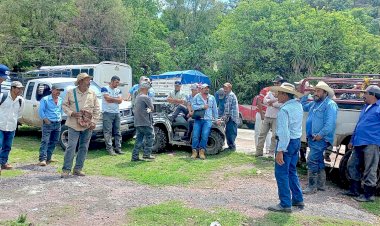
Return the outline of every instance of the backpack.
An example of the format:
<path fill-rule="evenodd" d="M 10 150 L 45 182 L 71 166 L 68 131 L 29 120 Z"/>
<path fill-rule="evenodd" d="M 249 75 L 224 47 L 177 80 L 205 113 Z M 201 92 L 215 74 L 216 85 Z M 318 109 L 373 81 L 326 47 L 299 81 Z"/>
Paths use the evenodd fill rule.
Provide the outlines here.
<path fill-rule="evenodd" d="M 3 102 L 7 99 L 8 95 L 8 92 L 4 93 L 0 93 L 1 98 L 0 103 L 0 105 L 4 103 Z M 20 97 L 19 102 L 19 103 L 20 108 L 22 104 L 22 100 Z"/>

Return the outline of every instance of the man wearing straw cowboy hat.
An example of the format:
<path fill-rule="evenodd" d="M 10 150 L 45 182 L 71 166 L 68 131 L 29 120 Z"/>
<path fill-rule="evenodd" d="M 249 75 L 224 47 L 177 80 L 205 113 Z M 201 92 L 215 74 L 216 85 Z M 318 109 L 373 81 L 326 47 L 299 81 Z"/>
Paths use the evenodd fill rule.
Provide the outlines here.
<path fill-rule="evenodd" d="M 294 85 L 285 82 L 280 86 L 271 87 L 271 91 L 279 93 L 277 94 L 278 102 L 283 104 L 280 108 L 277 117 L 276 135 L 277 143 L 277 147 L 275 153 L 275 176 L 277 183 L 280 202 L 278 205 L 267 208 L 272 211 L 287 212 L 292 212 L 292 206 L 294 206 L 302 209 L 304 207 L 302 191 L 297 173 L 296 165 L 298 161 L 299 151 L 301 146 L 302 126 L 303 112 L 302 105 L 294 98 L 302 96 L 302 93 L 297 92 Z"/>
<path fill-rule="evenodd" d="M 333 144 L 336 124 L 337 112 L 337 104 L 332 99 L 334 95 L 334 91 L 325 82 L 321 81 L 315 86 L 314 97 L 313 95 L 314 101 L 310 102 L 307 102 L 307 95 L 301 98 L 301 102 L 305 112 L 309 112 L 306 124 L 306 134 L 309 148 L 311 149 L 307 159 L 308 171 L 308 187 L 302 192 L 305 194 L 311 194 L 317 192 L 317 190 L 325 190 L 325 185 L 326 177 L 324 159 L 323 154 L 327 147 Z"/>
<path fill-rule="evenodd" d="M 74 89 L 68 90 L 62 105 L 63 110 L 67 115 L 66 126 L 68 126 L 68 145 L 65 152 L 64 159 L 64 165 L 63 165 L 61 177 L 64 178 L 68 177 L 72 168 L 76 148 L 78 144 L 78 150 L 76 158 L 76 163 L 73 170 L 73 174 L 79 176 L 85 176 L 82 170 L 87 153 L 92 131 L 96 127 L 96 123 L 100 116 L 100 107 L 95 92 L 90 89 L 89 90 L 91 78 L 93 78 L 86 73 L 81 73 L 77 76 L 77 80 L 75 83 L 76 87 Z"/>

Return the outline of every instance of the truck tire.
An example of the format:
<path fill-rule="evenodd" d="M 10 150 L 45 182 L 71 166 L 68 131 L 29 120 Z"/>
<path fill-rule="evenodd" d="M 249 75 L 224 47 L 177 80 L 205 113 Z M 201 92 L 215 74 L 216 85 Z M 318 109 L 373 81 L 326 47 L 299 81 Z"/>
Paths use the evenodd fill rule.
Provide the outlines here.
<path fill-rule="evenodd" d="M 59 143 L 63 151 L 65 151 L 68 144 L 68 127 L 66 125 L 62 125 L 61 127 L 61 131 L 59 139 Z"/>
<path fill-rule="evenodd" d="M 222 135 L 218 132 L 214 130 L 211 130 L 207 144 L 206 150 L 206 154 L 209 155 L 213 155 L 217 154 L 222 150 L 224 143 L 224 141 Z"/>
<path fill-rule="evenodd" d="M 347 188 L 349 185 L 348 169 L 347 168 L 348 161 L 352 153 L 352 150 L 348 150 L 345 154 L 340 161 L 339 168 L 339 178 L 340 178 L 339 182 L 339 186 L 343 188 Z"/>
<path fill-rule="evenodd" d="M 165 131 L 159 127 L 158 126 L 154 126 L 155 137 L 155 141 L 153 146 L 152 149 L 152 153 L 157 153 L 165 151 L 166 147 L 168 143 L 168 137 Z"/>

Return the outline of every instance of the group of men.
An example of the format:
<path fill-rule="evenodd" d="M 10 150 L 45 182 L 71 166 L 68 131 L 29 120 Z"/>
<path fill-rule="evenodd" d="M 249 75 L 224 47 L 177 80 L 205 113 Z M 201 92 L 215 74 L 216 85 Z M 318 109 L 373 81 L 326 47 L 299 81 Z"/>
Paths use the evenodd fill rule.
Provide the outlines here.
<path fill-rule="evenodd" d="M 321 80 L 314 88 L 313 100 L 310 101 L 308 93 L 304 94 L 298 91 L 293 84 L 284 81 L 280 84 L 275 84 L 263 99 L 268 108 L 277 106 L 276 119 L 265 114 L 264 122 L 277 124 L 272 130 L 276 140 L 275 157 L 275 177 L 277 182 L 280 204 L 267 208 L 272 211 L 292 212 L 292 207 L 303 209 L 304 205 L 303 195 L 315 193 L 319 190 L 324 191 L 326 179 L 324 156 L 325 150 L 333 144 L 336 125 L 338 106 L 333 100 L 334 90 Z M 362 202 L 373 202 L 377 180 L 377 170 L 379 161 L 380 131 L 380 87 L 371 84 L 364 92 L 365 105 L 361 113 L 350 143 L 347 148 L 354 150 L 348 162 L 348 171 L 351 184 L 349 192 L 343 194 L 353 196 L 355 200 Z M 307 158 L 308 178 L 308 186 L 302 190 L 297 173 L 296 166 L 298 161 L 301 144 L 303 112 L 308 112 L 306 123 L 306 134 L 308 146 L 310 150 Z M 264 125 L 260 130 L 258 156 L 262 155 L 262 148 L 267 130 Z M 364 187 L 364 194 L 359 193 L 363 181 Z M 269 95 L 273 95 L 274 101 L 270 101 Z"/>

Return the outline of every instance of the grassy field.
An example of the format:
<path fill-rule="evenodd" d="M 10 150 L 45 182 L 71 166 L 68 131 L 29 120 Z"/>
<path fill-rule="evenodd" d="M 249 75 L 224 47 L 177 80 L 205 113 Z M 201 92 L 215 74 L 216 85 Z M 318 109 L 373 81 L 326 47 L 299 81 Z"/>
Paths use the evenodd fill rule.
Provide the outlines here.
<path fill-rule="evenodd" d="M 131 139 L 123 143 L 123 149 L 126 153 L 125 155 L 113 156 L 108 155 L 102 142 L 93 142 L 85 163 L 84 171 L 90 175 L 99 175 L 115 177 L 126 180 L 133 180 L 140 183 L 156 186 L 167 185 L 183 185 L 208 179 L 198 172 L 207 172 L 206 175 L 211 176 L 213 172 L 217 173 L 226 167 L 239 169 L 237 170 L 230 170 L 224 175 L 225 177 L 236 176 L 254 176 L 264 170 L 273 170 L 273 162 L 265 159 L 257 159 L 252 156 L 231 152 L 227 152 L 213 156 L 207 156 L 207 160 L 194 160 L 189 157 L 191 155 L 186 151 L 178 151 L 158 154 L 156 160 L 151 162 L 130 162 L 131 154 L 135 140 Z M 22 127 L 19 134 L 15 139 L 12 151 L 10 155 L 10 163 L 34 164 L 38 164 L 38 157 L 40 141 L 39 132 L 28 127 Z M 57 146 L 53 157 L 60 162 L 52 164 L 58 168 L 57 174 L 62 166 L 64 152 Z M 21 172 L 15 171 L 14 176 Z M 239 170 L 240 166 L 246 166 Z"/>

